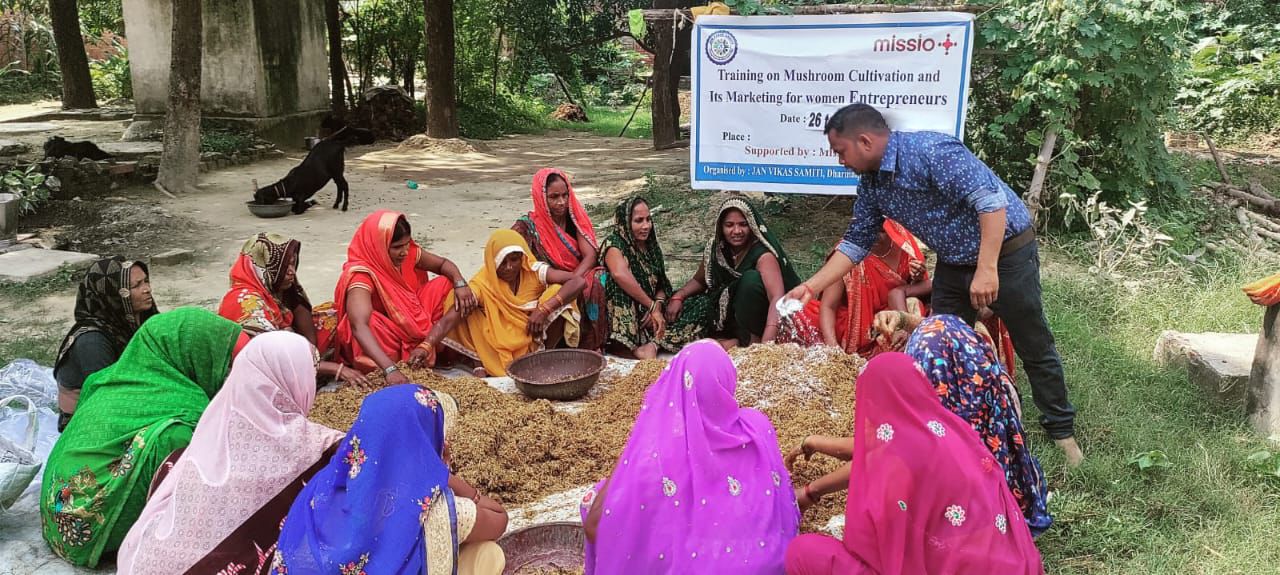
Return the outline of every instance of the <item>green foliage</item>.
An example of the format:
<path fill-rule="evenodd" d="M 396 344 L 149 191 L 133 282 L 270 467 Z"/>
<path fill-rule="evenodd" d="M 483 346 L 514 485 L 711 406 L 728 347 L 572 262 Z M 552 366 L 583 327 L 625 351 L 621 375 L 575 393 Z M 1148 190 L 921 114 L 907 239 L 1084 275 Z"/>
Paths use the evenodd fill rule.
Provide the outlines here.
<path fill-rule="evenodd" d="M 132 99 L 133 95 L 130 65 L 126 47 L 116 41 L 112 43 L 118 51 L 105 59 L 90 62 L 90 73 L 95 95 L 100 102 L 117 98 Z"/>
<path fill-rule="evenodd" d="M 363 91 L 388 81 L 394 84 L 401 84 L 408 70 L 415 78 L 425 56 L 423 44 L 424 33 L 423 0 L 360 0 L 343 4 L 350 7 L 343 22 L 344 38 L 344 56 L 358 74 L 351 79 L 357 94 L 351 94 L 352 99 Z M 405 88 L 412 92 L 412 85 Z"/>
<path fill-rule="evenodd" d="M 33 164 L 23 168 L 12 169 L 0 176 L 0 191 L 16 195 L 18 199 L 19 213 L 24 215 L 34 213 L 39 206 L 50 198 L 51 192 L 60 189 L 61 183 L 56 177 L 44 175 L 37 170 L 38 166 Z"/>
<path fill-rule="evenodd" d="M 110 32 L 116 34 L 124 34 L 124 22 L 122 0 L 80 0 L 78 4 L 81 28 L 86 35 L 93 37 L 99 37 L 105 32 Z"/>
<path fill-rule="evenodd" d="M 1177 98 L 1182 113 L 1180 119 L 1186 129 L 1209 133 L 1225 142 L 1238 143 L 1255 134 L 1280 131 L 1280 4 L 1267 0 L 1228 0 L 1217 3 L 1191 2 L 1192 19 L 1191 39 L 1195 44 L 1190 61 L 1190 68 Z"/>
<path fill-rule="evenodd" d="M 56 71 L 42 74 L 33 74 L 25 70 L 17 69 L 11 63 L 0 67 L 0 105 L 27 103 L 60 95 L 59 77 Z"/>
<path fill-rule="evenodd" d="M 978 26 L 984 43 L 979 49 L 997 54 L 975 64 L 970 117 L 970 140 L 993 168 L 1018 189 L 1031 179 L 1035 158 L 1046 130 L 1057 130 L 1059 137 L 1044 196 L 1052 217 L 1062 210 L 1053 198 L 1085 198 L 1098 191 L 1111 203 L 1173 196 L 1182 186 L 1160 141 L 1166 118 L 1176 93 L 1185 44 L 1181 37 L 1188 17 L 1172 0 L 1009 0 L 990 13 Z"/>
<path fill-rule="evenodd" d="M 511 94 L 505 90 L 500 90 L 497 96 L 487 91 L 473 88 L 465 91 L 459 95 L 459 118 L 460 130 L 463 137 L 479 139 L 493 139 L 505 134 L 522 133 L 538 133 L 546 127 L 546 108 L 537 102 Z"/>
<path fill-rule="evenodd" d="M 1129 459 L 1128 464 L 1136 468 L 1139 472 L 1148 473 L 1157 470 L 1172 467 L 1173 465 L 1166 453 L 1159 450 L 1147 451 L 1149 452 L 1140 453 Z"/>
<path fill-rule="evenodd" d="M 200 149 L 202 153 L 219 153 L 227 155 L 250 148 L 258 143 L 254 134 L 242 131 L 216 127 L 207 129 L 202 129 Z"/>

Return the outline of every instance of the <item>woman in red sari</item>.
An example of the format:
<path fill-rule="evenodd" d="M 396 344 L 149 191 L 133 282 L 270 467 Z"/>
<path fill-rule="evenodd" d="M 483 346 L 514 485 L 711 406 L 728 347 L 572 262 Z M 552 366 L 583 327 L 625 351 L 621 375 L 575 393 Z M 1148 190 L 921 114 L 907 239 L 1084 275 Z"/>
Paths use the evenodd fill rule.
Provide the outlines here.
<path fill-rule="evenodd" d="M 323 354 L 329 349 L 334 330 L 331 304 L 321 304 L 328 310 L 314 309 L 305 291 L 296 277 L 300 251 L 300 241 L 275 234 L 259 233 L 245 243 L 230 272 L 230 289 L 225 295 L 218 309 L 219 315 L 240 324 L 245 333 L 253 336 L 272 331 L 290 331 L 303 336 Z M 339 379 L 345 383 L 366 383 L 362 374 L 354 370 L 341 368 L 341 364 L 330 361 L 321 361 L 316 369 L 319 375 Z"/>
<path fill-rule="evenodd" d="M 532 184 L 533 211 L 517 220 L 512 229 L 522 235 L 538 261 L 544 262 L 559 270 L 574 273 L 585 278 L 588 284 L 577 300 L 580 316 L 576 344 L 573 339 L 575 334 L 572 326 L 567 326 L 565 341 L 571 346 L 582 349 L 601 350 L 609 337 L 609 326 L 604 285 L 605 269 L 598 261 L 599 245 L 594 228 L 583 206 L 577 199 L 566 175 L 560 169 L 544 168 L 535 174 Z"/>
<path fill-rule="evenodd" d="M 795 321 L 794 340 L 803 345 L 827 345 L 842 348 L 845 352 L 869 358 L 886 351 L 901 351 L 911 329 L 897 330 L 880 338 L 872 328 L 878 313 L 886 311 L 903 312 L 908 319 L 905 323 L 916 324 L 930 312 L 924 301 L 931 295 L 932 287 L 924 262 L 924 254 L 917 240 L 897 222 L 886 219 L 878 240 L 867 257 L 842 279 L 825 290 L 818 301 L 810 301 Z M 980 314 L 978 333 L 990 342 L 1008 372 L 1013 375 L 1013 346 L 1001 320 L 985 308 Z"/>
<path fill-rule="evenodd" d="M 335 291 L 335 308 L 339 319 L 335 340 L 340 361 L 363 372 L 383 371 L 389 386 L 411 382 L 397 370 L 396 363 L 406 361 L 412 365 L 420 365 L 436 351 L 423 347 L 424 341 L 432 326 L 443 314 L 443 304 L 451 290 L 455 295 L 455 307 L 464 315 L 477 308 L 477 301 L 455 264 L 449 260 L 424 250 L 413 241 L 409 223 L 402 213 L 381 210 L 367 216 L 357 230 L 348 248 L 348 257 Z M 429 279 L 428 272 L 437 276 Z"/>

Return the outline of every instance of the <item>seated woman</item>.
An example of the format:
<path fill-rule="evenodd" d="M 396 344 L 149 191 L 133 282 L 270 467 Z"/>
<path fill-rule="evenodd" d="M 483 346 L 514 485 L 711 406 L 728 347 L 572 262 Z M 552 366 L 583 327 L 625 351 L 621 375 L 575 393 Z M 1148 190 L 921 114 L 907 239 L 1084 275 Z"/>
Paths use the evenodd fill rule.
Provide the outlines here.
<path fill-rule="evenodd" d="M 116 363 L 87 378 L 75 416 L 55 444 L 44 467 L 41 503 L 44 539 L 56 554 L 78 566 L 95 567 L 103 556 L 115 552 L 144 507 L 149 483 L 163 460 L 173 451 L 188 446 L 199 418 L 228 375 L 235 350 L 249 340 L 238 325 L 201 308 L 181 308 L 155 317 L 142 326 Z"/>
<path fill-rule="evenodd" d="M 612 341 L 622 346 L 639 359 L 654 359 L 660 350 L 675 353 L 686 344 L 705 336 L 706 298 L 699 297 L 687 302 L 680 316 L 668 325 L 665 316 L 665 302 L 674 291 L 667 275 L 663 254 L 646 200 L 640 197 L 634 197 L 619 204 L 615 211 L 615 229 L 600 247 L 609 273 L 606 289 Z"/>
<path fill-rule="evenodd" d="M 259 233 L 245 243 L 230 272 L 231 287 L 223 299 L 219 308 L 220 315 L 240 324 L 246 333 L 253 335 L 284 329 L 302 335 L 317 349 L 327 351 L 333 334 L 331 330 L 325 330 L 319 316 L 314 316 L 311 302 L 297 279 L 300 245 L 299 241 L 274 234 Z M 354 369 L 346 369 L 342 363 L 321 360 L 317 373 L 348 383 L 366 384 L 363 374 Z"/>
<path fill-rule="evenodd" d="M 977 434 L 1005 475 L 1008 487 L 1016 500 L 1032 533 L 1038 536 L 1051 525 L 1052 519 L 1047 510 L 1047 488 L 1044 474 L 1036 458 L 1031 454 L 1021 421 L 1019 399 L 1011 378 L 996 359 L 991 346 L 957 316 L 941 315 L 924 319 L 915 329 L 906 345 L 906 353 L 915 360 L 944 407 L 967 423 Z M 818 437 L 809 437 L 803 443 L 799 451 L 810 452 L 831 440 Z M 896 312 L 882 312 L 876 323 L 878 329 L 896 317 Z"/>
<path fill-rule="evenodd" d="M 377 369 L 385 372 L 387 384 L 409 383 L 408 378 L 397 371 L 395 364 L 404 360 L 417 365 L 435 351 L 423 342 L 443 312 L 443 302 L 456 292 L 455 309 L 464 314 L 475 308 L 476 299 L 456 266 L 449 260 L 421 249 L 413 240 L 409 223 L 403 214 L 381 209 L 366 217 L 356 232 L 348 248 L 348 257 L 335 291 L 335 307 L 339 323 L 335 337 L 339 361 L 366 373 Z M 428 271 L 438 276 L 428 280 Z"/>
<path fill-rule="evenodd" d="M 75 411 L 84 381 L 90 375 L 114 363 L 120 356 L 139 327 L 148 319 L 158 313 L 153 297 L 146 263 L 116 257 L 99 260 L 90 265 L 78 288 L 74 314 L 75 322 L 61 343 L 54 366 L 54 376 L 58 383 L 59 431 L 64 429 Z"/>
<path fill-rule="evenodd" d="M 301 491 L 286 515 L 271 573 L 310 574 L 363 573 L 370 575 L 409 573 L 499 575 L 506 562 L 495 540 L 505 532 L 508 517 L 501 504 L 483 495 L 463 480 L 451 474 L 444 458 L 445 420 L 443 404 L 431 390 L 415 385 L 399 385 L 380 390 L 364 398 L 358 417 L 332 459 Z"/>
<path fill-rule="evenodd" d="M 522 236 L 536 260 L 550 264 L 554 269 L 575 274 L 585 279 L 584 289 L 577 299 L 579 313 L 570 319 L 564 343 L 571 347 L 600 351 L 610 336 L 603 277 L 604 268 L 599 265 L 597 236 L 586 211 L 578 200 L 564 172 L 553 168 L 544 168 L 534 175 L 532 185 L 533 211 L 518 219 L 512 228 Z"/>
<path fill-rule="evenodd" d="M 957 416 L 943 407 L 911 359 L 901 353 L 889 352 L 872 359 L 858 379 L 853 439 L 815 443 L 805 451 L 836 454 L 853 463 L 796 491 L 801 508 L 806 509 L 826 494 L 847 488 L 850 494 L 847 501 L 843 541 L 821 534 L 803 534 L 791 542 L 784 555 L 787 575 L 848 575 L 986 573 L 1043 575 L 1042 561 L 1017 502 L 978 436 Z"/>
<path fill-rule="evenodd" d="M 729 337 L 720 343 L 726 346 L 773 342 L 778 334 L 778 318 L 774 303 L 801 282 L 780 242 L 774 237 L 756 211 L 744 198 L 733 197 L 725 201 L 718 212 L 715 234 L 707 245 L 700 268 L 693 278 L 675 293 L 666 305 L 668 323 L 680 317 L 686 299 L 704 292 L 708 294 L 711 308 L 709 326 L 716 337 Z"/>
<path fill-rule="evenodd" d="M 188 448 L 171 453 L 152 481 L 152 492 L 139 518 L 121 544 L 117 565 L 122 574 L 228 573 L 247 568 L 249 573 L 265 573 L 279 534 L 279 525 L 302 487 L 329 461 L 344 434 L 306 419 L 315 398 L 316 354 L 313 346 L 301 336 L 279 331 L 255 337 L 238 357 L 223 387 L 201 416 Z"/>
<path fill-rule="evenodd" d="M 784 548 L 797 534 L 799 519 L 788 472 L 783 465 L 773 426 L 763 412 L 739 407 L 735 397 L 737 374 L 731 359 L 716 342 L 706 340 L 686 345 L 648 390 L 634 426 L 610 477 L 593 487 L 583 499 L 580 509 L 586 534 L 586 574 L 643 573 L 731 573 L 744 575 L 780 573 Z"/>
<path fill-rule="evenodd" d="M 802 345 L 826 345 L 841 348 L 847 353 L 869 358 L 880 352 L 892 350 L 870 330 L 876 313 L 887 310 L 908 311 L 908 298 L 927 298 L 931 291 L 931 284 L 924 267 L 924 256 L 915 239 L 896 222 L 886 220 L 878 239 L 867 257 L 844 276 L 843 281 L 832 284 L 816 299 L 809 301 L 802 313 L 795 316 L 796 325 L 791 336 Z"/>
<path fill-rule="evenodd" d="M 433 328 L 422 346 L 431 353 L 425 360 L 426 365 L 435 365 L 435 346 L 442 343 L 479 364 L 475 372 L 476 377 L 503 376 L 512 361 L 544 347 L 553 347 L 559 339 L 571 309 L 569 303 L 582 291 L 585 281 L 582 276 L 556 269 L 545 263 L 534 260 L 528 247 L 518 233 L 511 230 L 496 230 L 491 235 L 485 246 L 484 267 L 470 282 L 471 290 L 479 299 L 480 312 L 468 314 L 465 310 L 451 309 Z M 444 307 L 451 307 L 451 299 L 446 299 Z"/>

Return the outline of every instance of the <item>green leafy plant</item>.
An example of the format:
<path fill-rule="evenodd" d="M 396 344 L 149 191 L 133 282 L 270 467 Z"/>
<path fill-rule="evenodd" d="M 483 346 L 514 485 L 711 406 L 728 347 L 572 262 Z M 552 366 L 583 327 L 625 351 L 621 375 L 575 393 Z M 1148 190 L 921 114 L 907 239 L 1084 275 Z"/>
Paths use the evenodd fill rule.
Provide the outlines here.
<path fill-rule="evenodd" d="M 1137 454 L 1128 460 L 1128 464 L 1136 468 L 1143 473 L 1148 473 L 1167 468 L 1172 467 L 1172 463 L 1164 452 L 1159 450 L 1155 450 Z"/>
<path fill-rule="evenodd" d="M 250 133 L 222 128 L 214 128 L 201 131 L 201 152 L 208 152 L 219 153 L 227 155 L 244 150 L 256 145 L 257 141 L 254 135 Z"/>
<path fill-rule="evenodd" d="M 132 80 L 127 48 L 118 41 L 112 41 L 116 51 L 110 56 L 101 60 L 96 60 L 90 63 L 90 74 L 96 96 L 101 100 L 120 98 L 132 99 Z"/>
<path fill-rule="evenodd" d="M 1248 464 L 1258 476 L 1266 478 L 1273 481 L 1280 481 L 1280 453 L 1273 453 L 1267 450 L 1262 450 L 1250 454 L 1246 460 Z"/>
<path fill-rule="evenodd" d="M 1223 0 L 1210 3 L 1192 3 L 1188 8 L 1192 15 L 1190 41 L 1194 43 L 1188 72 L 1177 97 L 1180 124 L 1183 129 L 1209 133 L 1225 142 L 1240 143 L 1255 134 L 1280 131 L 1280 4 L 1266 0 Z"/>
<path fill-rule="evenodd" d="M 18 168 L 10 170 L 0 177 L 0 188 L 6 193 L 14 194 L 18 198 L 19 206 L 19 213 L 25 215 L 35 212 L 39 205 L 49 199 L 52 191 L 60 190 L 61 183 L 56 177 L 44 175 L 37 170 L 37 166 L 33 164 L 25 168 Z"/>

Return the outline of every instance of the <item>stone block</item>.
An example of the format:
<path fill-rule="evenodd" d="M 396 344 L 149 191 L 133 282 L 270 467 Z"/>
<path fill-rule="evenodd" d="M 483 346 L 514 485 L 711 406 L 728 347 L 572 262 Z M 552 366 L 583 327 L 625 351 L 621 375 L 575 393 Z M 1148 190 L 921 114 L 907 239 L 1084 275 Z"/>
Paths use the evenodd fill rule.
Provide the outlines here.
<path fill-rule="evenodd" d="M 192 261 L 194 257 L 194 251 L 186 249 L 173 249 L 150 257 L 148 262 L 154 265 L 177 265 Z"/>
<path fill-rule="evenodd" d="M 1244 406 L 1245 392 L 1251 372 L 1257 338 L 1256 334 L 1202 333 L 1194 334 L 1165 331 L 1161 335 L 1155 347 L 1154 360 L 1161 365 L 1181 367 L 1187 370 L 1191 381 L 1214 397 L 1235 406 Z"/>
<path fill-rule="evenodd" d="M 163 147 L 162 142 L 150 141 L 123 141 L 119 142 L 110 142 L 99 144 L 99 148 L 110 154 L 117 160 L 134 160 L 153 155 L 161 154 Z"/>
<path fill-rule="evenodd" d="M 113 176 L 127 176 L 132 174 L 137 170 L 138 164 L 137 162 L 119 162 L 111 165 L 107 167 L 107 173 Z"/>
<path fill-rule="evenodd" d="M 13 156 L 25 153 L 29 151 L 29 147 L 25 144 L 19 141 L 4 139 L 0 139 L 0 156 Z"/>
<path fill-rule="evenodd" d="M 63 266 L 83 263 L 97 259 L 97 255 L 57 250 L 27 249 L 24 250 L 0 254 L 0 281 L 8 282 L 23 283 L 53 274 Z"/>

